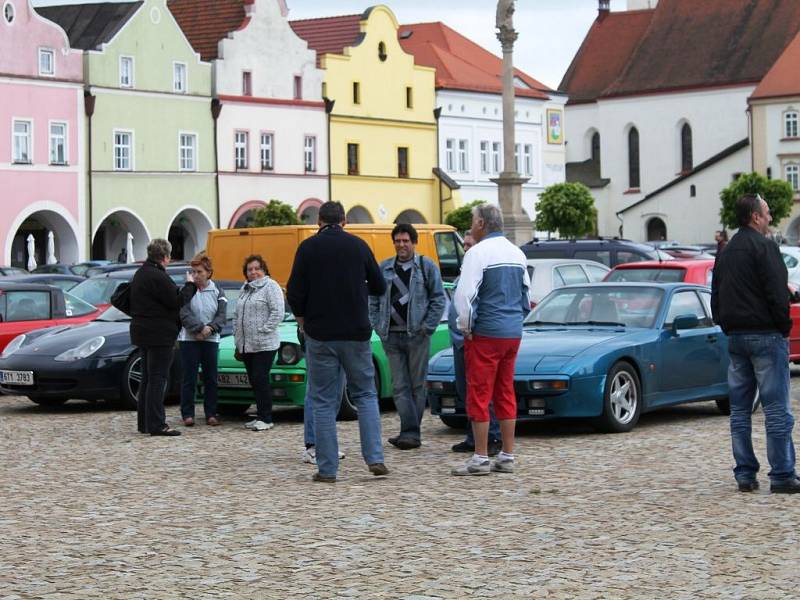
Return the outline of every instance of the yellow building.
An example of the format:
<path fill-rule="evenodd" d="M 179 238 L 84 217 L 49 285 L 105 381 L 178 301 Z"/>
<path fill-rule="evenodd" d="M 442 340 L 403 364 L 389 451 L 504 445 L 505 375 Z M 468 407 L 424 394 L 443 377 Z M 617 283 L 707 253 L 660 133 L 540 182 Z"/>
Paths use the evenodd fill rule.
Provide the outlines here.
<path fill-rule="evenodd" d="M 435 114 L 435 69 L 414 64 L 414 57 L 403 50 L 398 40 L 398 21 L 387 6 L 377 5 L 358 15 L 291 21 L 294 31 L 316 51 L 319 64 L 325 71 L 323 95 L 327 99 L 330 125 L 331 199 L 341 201 L 347 210 L 348 221 L 354 223 L 441 222 L 443 211 L 452 210 L 454 182 L 438 172 L 437 121 Z"/>

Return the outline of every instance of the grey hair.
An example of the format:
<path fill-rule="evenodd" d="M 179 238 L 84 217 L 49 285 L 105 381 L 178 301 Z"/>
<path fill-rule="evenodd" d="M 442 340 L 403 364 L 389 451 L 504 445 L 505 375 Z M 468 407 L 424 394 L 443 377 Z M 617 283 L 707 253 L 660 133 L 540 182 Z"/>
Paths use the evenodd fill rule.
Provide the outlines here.
<path fill-rule="evenodd" d="M 492 204 L 485 203 L 474 207 L 473 210 L 473 215 L 484 221 L 484 227 L 488 233 L 503 231 L 503 226 L 504 226 L 502 213 L 498 207 Z"/>
<path fill-rule="evenodd" d="M 151 240 L 147 247 L 147 258 L 155 262 L 160 262 L 165 258 L 171 255 L 172 249 L 171 243 L 167 240 L 160 238 L 156 238 Z"/>

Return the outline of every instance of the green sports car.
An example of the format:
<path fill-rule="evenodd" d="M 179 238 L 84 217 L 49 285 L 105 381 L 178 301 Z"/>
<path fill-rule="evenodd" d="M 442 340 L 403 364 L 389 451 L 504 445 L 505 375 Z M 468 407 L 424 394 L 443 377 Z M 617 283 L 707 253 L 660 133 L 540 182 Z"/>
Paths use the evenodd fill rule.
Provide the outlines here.
<path fill-rule="evenodd" d="M 290 314 L 279 328 L 281 341 L 271 372 L 271 382 L 274 406 L 303 406 L 306 386 L 306 366 L 303 352 L 298 341 L 296 322 Z M 243 363 L 234 358 L 235 346 L 233 336 L 220 340 L 218 364 L 218 412 L 223 415 L 243 415 L 254 401 L 252 389 Z M 376 371 L 376 385 L 379 398 L 391 398 L 393 390 L 389 363 L 381 342 L 377 335 L 373 332 L 371 340 L 373 360 Z M 441 321 L 431 339 L 431 356 L 450 346 L 446 307 Z M 339 415 L 339 419 L 350 420 L 357 418 L 356 409 L 345 390 Z M 448 304 L 454 289 L 452 284 L 444 283 Z M 202 379 L 198 396 L 198 402 L 202 402 Z"/>

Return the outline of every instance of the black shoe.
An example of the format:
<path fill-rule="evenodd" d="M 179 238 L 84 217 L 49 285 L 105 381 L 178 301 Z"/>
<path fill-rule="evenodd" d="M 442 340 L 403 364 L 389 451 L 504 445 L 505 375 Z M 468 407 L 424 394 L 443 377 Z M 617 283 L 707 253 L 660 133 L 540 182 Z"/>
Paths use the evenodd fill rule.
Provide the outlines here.
<path fill-rule="evenodd" d="M 770 485 L 770 493 L 776 493 L 787 494 L 800 493 L 800 480 L 795 478 L 788 481 L 784 483 Z"/>
<path fill-rule="evenodd" d="M 395 446 L 402 450 L 407 450 L 419 448 L 421 446 L 421 442 L 418 440 L 406 438 L 401 438 L 397 440 Z"/>
<path fill-rule="evenodd" d="M 488 456 L 493 457 L 497 455 L 502 449 L 502 441 L 490 441 L 488 444 Z"/>
<path fill-rule="evenodd" d="M 738 490 L 741 492 L 753 492 L 759 490 L 759 483 L 756 479 L 752 481 L 742 481 L 738 482 Z"/>
<path fill-rule="evenodd" d="M 158 431 L 150 432 L 150 436 L 180 436 L 181 432 L 177 430 L 169 428 L 170 427 L 166 427 Z"/>
<path fill-rule="evenodd" d="M 395 436 L 393 437 L 389 437 L 387 441 L 392 445 L 396 447 L 397 447 L 400 437 L 399 436 Z"/>
<path fill-rule="evenodd" d="M 474 445 L 467 444 L 466 440 L 452 446 L 451 449 L 453 452 L 460 453 L 474 453 L 475 448 Z"/>
<path fill-rule="evenodd" d="M 374 476 L 384 476 L 388 475 L 389 471 L 387 467 L 386 467 L 384 463 L 374 463 L 367 466 L 369 470 Z"/>

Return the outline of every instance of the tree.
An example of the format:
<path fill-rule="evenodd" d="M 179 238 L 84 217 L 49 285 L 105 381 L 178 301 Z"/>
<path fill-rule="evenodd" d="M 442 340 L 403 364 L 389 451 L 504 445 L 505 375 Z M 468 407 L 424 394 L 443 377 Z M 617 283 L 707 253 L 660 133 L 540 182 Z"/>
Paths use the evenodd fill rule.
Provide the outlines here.
<path fill-rule="evenodd" d="M 294 209 L 291 205 L 273 199 L 265 206 L 257 210 L 253 218 L 252 226 L 257 227 L 283 225 L 295 225 L 302 224 Z"/>
<path fill-rule="evenodd" d="M 726 188 L 720 192 L 721 205 L 720 214 L 720 221 L 725 228 L 735 229 L 739 227 L 736 217 L 735 210 L 736 201 L 745 193 L 758 193 L 768 204 L 772 217 L 772 223 L 776 224 L 789 215 L 792 209 L 794 193 L 790 183 L 782 180 L 773 180 L 754 172 L 741 175 Z"/>
<path fill-rule="evenodd" d="M 457 231 L 462 232 L 469 230 L 471 228 L 472 218 L 472 211 L 474 207 L 486 203 L 482 200 L 477 200 L 450 211 L 445 218 L 445 223 L 456 228 Z"/>
<path fill-rule="evenodd" d="M 535 224 L 537 230 L 544 231 L 557 231 L 561 237 L 572 238 L 578 238 L 583 237 L 594 232 L 596 228 L 597 214 L 593 198 L 588 188 L 582 183 L 560 183 L 549 186 L 540 196 L 536 208 L 537 214 Z"/>

